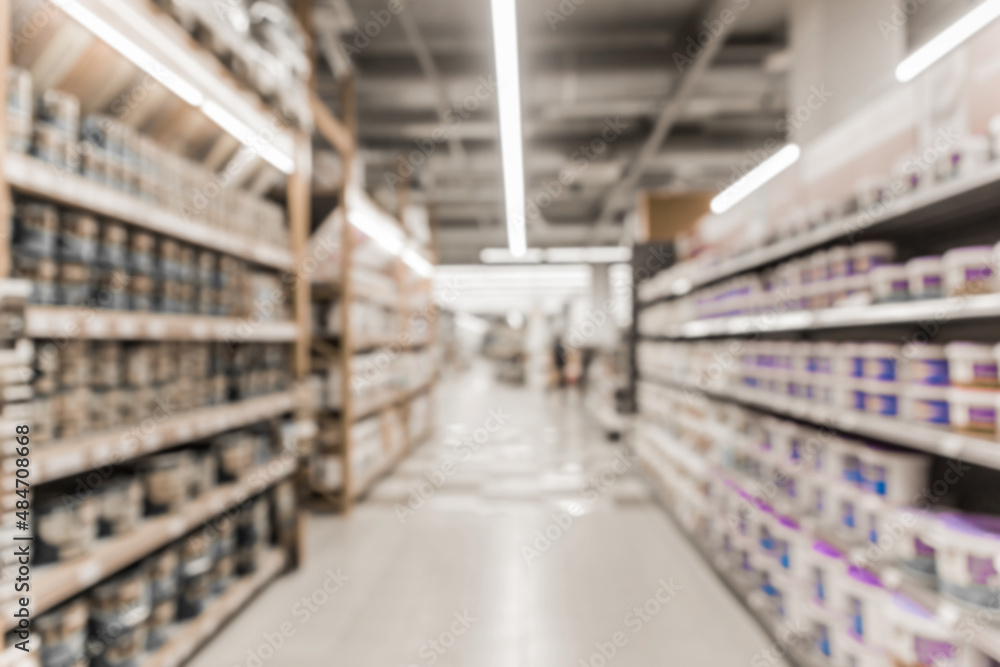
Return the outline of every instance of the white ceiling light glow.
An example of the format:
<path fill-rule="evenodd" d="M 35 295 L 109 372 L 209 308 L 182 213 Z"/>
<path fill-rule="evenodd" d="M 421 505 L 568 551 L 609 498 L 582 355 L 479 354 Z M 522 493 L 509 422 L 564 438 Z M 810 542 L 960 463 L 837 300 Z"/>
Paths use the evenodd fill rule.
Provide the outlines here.
<path fill-rule="evenodd" d="M 527 248 L 525 222 L 526 200 L 525 196 L 520 95 L 516 0 L 491 0 L 494 51 L 497 76 L 498 106 L 500 127 L 508 240 L 510 252 L 515 257 L 523 257 Z"/>
<path fill-rule="evenodd" d="M 203 94 L 146 51 L 127 38 L 121 33 L 88 9 L 84 7 L 76 0 L 65 0 L 58 4 L 69 16 L 134 64 L 170 90 L 188 104 L 195 107 L 200 106 L 204 100 Z"/>
<path fill-rule="evenodd" d="M 801 149 L 796 144 L 789 144 L 745 175 L 713 199 L 710 206 L 712 211 L 717 214 L 725 213 L 768 182 L 797 162 L 801 154 Z"/>
<path fill-rule="evenodd" d="M 907 82 L 913 79 L 988 24 L 1000 17 L 1000 0 L 986 0 L 906 58 L 897 66 L 895 73 L 898 81 Z"/>
<path fill-rule="evenodd" d="M 532 248 L 520 257 L 515 257 L 507 248 L 485 248 L 480 253 L 480 261 L 485 264 L 539 264 L 543 263 L 558 264 L 611 264 L 627 262 L 631 260 L 632 252 L 631 248 L 623 246 L 608 246 L 604 247 L 569 247 L 544 249 Z"/>
<path fill-rule="evenodd" d="M 273 143 L 264 141 L 252 131 L 250 127 L 218 103 L 206 99 L 206 95 L 199 89 L 99 16 L 76 0 L 61 0 L 58 5 L 65 13 L 143 71 L 148 74 L 190 106 L 201 109 L 220 129 L 234 137 L 280 171 L 288 175 L 295 171 L 295 161 Z"/>
<path fill-rule="evenodd" d="M 408 244 L 406 237 L 395 220 L 372 202 L 364 191 L 358 185 L 350 185 L 346 190 L 345 200 L 350 224 L 360 231 L 390 254 L 398 257 L 419 275 L 430 278 L 434 273 L 434 266 L 413 246 Z"/>

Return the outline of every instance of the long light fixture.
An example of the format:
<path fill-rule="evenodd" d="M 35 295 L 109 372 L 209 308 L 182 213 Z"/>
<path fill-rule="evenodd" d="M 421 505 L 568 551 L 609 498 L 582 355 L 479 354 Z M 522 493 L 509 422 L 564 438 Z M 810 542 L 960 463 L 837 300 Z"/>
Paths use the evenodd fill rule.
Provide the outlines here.
<path fill-rule="evenodd" d="M 602 247 L 567 247 L 543 249 L 534 248 L 530 249 L 522 256 L 516 257 L 506 248 L 486 248 L 480 251 L 480 261 L 484 264 L 611 264 L 631 261 L 632 249 L 624 246 L 604 246 Z"/>
<path fill-rule="evenodd" d="M 358 185 L 351 185 L 346 189 L 345 201 L 348 222 L 364 234 L 390 254 L 398 257 L 419 275 L 430 278 L 434 273 L 434 267 L 413 245 L 409 245 L 402 231 L 391 217 L 376 206 Z"/>
<path fill-rule="evenodd" d="M 903 60 L 896 68 L 895 73 L 897 80 L 901 82 L 908 82 L 953 50 L 970 37 L 1000 16 L 1000 0 L 987 0 L 978 6 Z"/>
<path fill-rule="evenodd" d="M 200 109 L 223 130 L 257 153 L 260 157 L 285 174 L 292 174 L 295 169 L 294 160 L 272 143 L 259 139 L 249 127 L 215 102 L 208 100 L 202 92 L 151 54 L 76 0 L 61 0 L 57 4 L 68 15 L 143 71 L 148 74 L 190 106 Z"/>
<path fill-rule="evenodd" d="M 508 243 L 511 254 L 517 257 L 523 256 L 527 250 L 526 235 L 526 200 L 524 188 L 524 176 L 517 25 L 516 0 L 491 0 L 494 51 L 497 76 L 498 104 L 504 181 Z"/>
<path fill-rule="evenodd" d="M 295 169 L 294 161 L 276 148 L 273 144 L 257 140 L 251 128 L 237 118 L 227 110 L 213 101 L 207 101 L 201 107 L 206 116 L 222 129 L 285 174 L 292 174 Z"/>
<path fill-rule="evenodd" d="M 202 93 L 147 52 L 88 9 L 84 7 L 76 0 L 64 0 L 57 4 L 71 17 L 111 47 L 170 90 L 188 104 L 198 108 L 205 101 Z"/>
<path fill-rule="evenodd" d="M 541 263 L 544 259 L 544 251 L 540 249 L 534 248 L 528 250 L 520 256 L 514 256 L 509 248 L 483 248 L 480 253 L 480 261 L 485 264 L 534 264 Z"/>
<path fill-rule="evenodd" d="M 745 175 L 712 200 L 710 206 L 713 213 L 720 214 L 725 213 L 758 189 L 795 163 L 801 155 L 801 150 L 797 144 L 789 144 Z"/>
<path fill-rule="evenodd" d="M 603 247 L 595 246 L 593 247 L 573 247 L 551 248 L 546 251 L 546 258 L 549 263 L 557 264 L 564 263 L 578 263 L 609 264 L 627 262 L 631 261 L 632 253 L 631 248 L 623 246 L 609 246 Z"/>

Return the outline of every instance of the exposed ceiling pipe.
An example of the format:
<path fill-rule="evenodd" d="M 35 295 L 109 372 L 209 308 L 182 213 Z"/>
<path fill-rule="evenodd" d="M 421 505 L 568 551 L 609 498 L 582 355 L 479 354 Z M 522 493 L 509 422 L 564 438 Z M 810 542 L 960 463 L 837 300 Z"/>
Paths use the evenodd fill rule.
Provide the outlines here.
<path fill-rule="evenodd" d="M 700 54 L 676 79 L 669 99 L 657 119 L 653 129 L 632 163 L 626 170 L 624 178 L 610 191 L 604 202 L 594 233 L 612 223 L 616 212 L 620 209 L 620 199 L 635 189 L 647 167 L 661 147 L 692 96 L 698 82 L 711 65 L 738 21 L 738 16 L 733 12 L 731 0 L 715 0 L 705 13 L 699 13 L 689 33 L 695 34 L 704 29 L 705 22 L 715 21 L 720 26 L 714 37 L 703 46 Z M 719 20 L 725 10 L 735 18 L 728 22 Z"/>

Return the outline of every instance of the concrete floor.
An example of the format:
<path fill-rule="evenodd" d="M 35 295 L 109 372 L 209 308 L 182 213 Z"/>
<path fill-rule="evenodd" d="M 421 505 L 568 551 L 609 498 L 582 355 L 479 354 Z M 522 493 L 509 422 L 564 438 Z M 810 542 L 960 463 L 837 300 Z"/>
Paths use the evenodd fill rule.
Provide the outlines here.
<path fill-rule="evenodd" d="M 193 667 L 459 667 L 648 667 L 664 665 L 720 667 L 773 663 L 761 659 L 771 642 L 655 504 L 643 483 L 633 474 L 637 467 L 604 439 L 576 398 L 495 384 L 482 365 L 469 374 L 443 383 L 438 395 L 439 432 L 375 488 L 350 517 L 316 516 L 310 522 L 308 563 L 302 569 L 273 583 L 192 661 Z"/>

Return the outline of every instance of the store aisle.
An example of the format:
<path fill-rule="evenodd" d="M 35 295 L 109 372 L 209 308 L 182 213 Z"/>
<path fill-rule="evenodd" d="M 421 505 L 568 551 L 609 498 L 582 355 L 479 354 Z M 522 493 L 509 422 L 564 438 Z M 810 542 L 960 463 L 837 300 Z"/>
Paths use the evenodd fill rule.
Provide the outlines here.
<path fill-rule="evenodd" d="M 323 516 L 312 519 L 307 566 L 273 584 L 192 662 L 195 667 L 425 666 L 506 667 L 705 665 L 773 664 L 762 657 L 770 642 L 655 504 L 635 472 L 637 465 L 602 437 L 575 398 L 494 384 L 487 366 L 477 366 L 469 375 L 443 383 L 438 397 L 439 432 L 372 492 L 349 518 Z"/>

